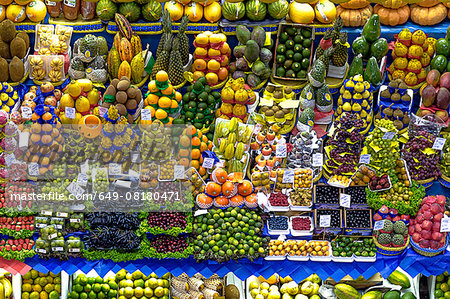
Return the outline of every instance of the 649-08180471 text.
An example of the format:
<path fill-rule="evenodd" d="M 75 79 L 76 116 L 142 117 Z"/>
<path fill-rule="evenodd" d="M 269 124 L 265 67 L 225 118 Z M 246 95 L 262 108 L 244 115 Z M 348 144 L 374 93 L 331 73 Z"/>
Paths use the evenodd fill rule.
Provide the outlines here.
<path fill-rule="evenodd" d="M 115 201 L 119 200 L 136 201 L 177 201 L 181 200 L 180 195 L 178 191 L 166 191 L 160 192 L 156 191 L 150 192 L 135 192 L 131 191 L 127 192 L 97 192 L 85 194 L 70 194 L 68 200 L 87 201 L 93 201 L 97 200 L 104 201 Z M 62 201 L 67 200 L 65 194 L 56 192 L 51 192 L 47 193 L 32 193 L 24 194 L 26 193 L 11 194 L 12 198 L 19 200 L 48 201 Z"/>

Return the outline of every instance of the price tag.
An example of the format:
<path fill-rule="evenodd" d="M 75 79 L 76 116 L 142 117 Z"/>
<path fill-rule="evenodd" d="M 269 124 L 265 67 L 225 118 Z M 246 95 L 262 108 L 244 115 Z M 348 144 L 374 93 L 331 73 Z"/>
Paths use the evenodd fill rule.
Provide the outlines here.
<path fill-rule="evenodd" d="M 132 163 L 136 163 L 138 161 L 139 157 L 139 152 L 132 152 L 131 155 L 131 161 Z"/>
<path fill-rule="evenodd" d="M 442 218 L 441 221 L 440 232 L 450 232 L 450 218 L 448 217 L 444 217 L 446 218 Z"/>
<path fill-rule="evenodd" d="M 32 113 L 33 113 L 30 107 L 25 106 L 21 106 L 22 118 L 28 119 L 32 117 Z"/>
<path fill-rule="evenodd" d="M 312 160 L 312 166 L 315 167 L 322 167 L 323 165 L 323 155 L 320 153 L 315 153 L 314 155 L 313 153 Z"/>
<path fill-rule="evenodd" d="M 47 216 L 52 216 L 53 212 L 49 210 L 43 210 L 39 213 L 42 215 Z"/>
<path fill-rule="evenodd" d="M 12 153 L 5 155 L 5 163 L 7 167 L 8 165 L 8 167 L 13 164 L 13 163 L 17 161 L 16 160 L 15 155 Z"/>
<path fill-rule="evenodd" d="M 277 144 L 276 147 L 276 157 L 279 158 L 285 158 L 287 155 L 287 149 L 286 144 Z"/>
<path fill-rule="evenodd" d="M 65 107 L 65 117 L 69 118 L 70 119 L 75 119 L 75 108 L 69 107 Z"/>
<path fill-rule="evenodd" d="M 57 237 L 57 233 L 54 233 L 48 236 L 48 240 L 51 240 Z"/>
<path fill-rule="evenodd" d="M 57 212 L 56 215 L 57 217 L 66 218 L 69 216 L 67 212 Z"/>
<path fill-rule="evenodd" d="M 66 189 L 75 196 L 80 195 L 84 193 L 84 189 L 79 186 L 76 182 L 73 182 L 68 185 Z"/>
<path fill-rule="evenodd" d="M 374 224 L 373 230 L 375 231 L 376 229 L 377 231 L 382 229 L 384 227 L 385 221 L 386 220 L 378 220 L 380 221 L 376 221 Z"/>
<path fill-rule="evenodd" d="M 300 131 L 304 131 L 309 132 L 311 129 L 311 127 L 307 125 L 300 122 L 299 123 L 298 121 L 297 126 L 299 130 Z"/>
<path fill-rule="evenodd" d="M 225 160 L 218 160 L 220 161 L 215 164 L 216 166 L 216 167 L 220 168 L 224 168 L 225 166 Z"/>
<path fill-rule="evenodd" d="M 86 173 L 89 171 L 89 163 L 87 159 L 85 162 L 80 165 L 80 167 L 81 173 L 85 174 Z"/>
<path fill-rule="evenodd" d="M 214 165 L 214 161 L 215 162 L 213 158 L 204 158 L 204 160 L 202 166 L 203 167 L 206 169 L 212 169 Z"/>
<path fill-rule="evenodd" d="M 388 140 L 392 140 L 396 134 L 395 132 L 385 132 L 382 138 L 383 139 Z"/>
<path fill-rule="evenodd" d="M 347 208 L 350 208 L 351 199 L 351 195 L 347 194 L 340 194 L 340 206 Z"/>
<path fill-rule="evenodd" d="M 89 178 L 87 174 L 83 173 L 79 173 L 77 179 L 77 184 L 80 186 L 86 187 L 88 182 L 88 178 Z"/>
<path fill-rule="evenodd" d="M 36 223 L 36 228 L 43 228 L 47 226 L 47 224 L 43 223 Z"/>
<path fill-rule="evenodd" d="M 52 247 L 52 250 L 53 252 L 64 251 L 64 248 L 62 247 Z"/>
<path fill-rule="evenodd" d="M 40 172 L 39 171 L 39 165 L 37 163 L 33 162 L 28 164 L 28 171 L 29 175 L 34 176 L 39 176 Z"/>
<path fill-rule="evenodd" d="M 102 118 L 108 111 L 108 109 L 104 107 L 99 107 L 99 114 Z"/>
<path fill-rule="evenodd" d="M 195 217 L 209 213 L 208 212 L 208 210 L 204 209 L 202 210 L 198 210 L 194 212 L 194 217 Z"/>
<path fill-rule="evenodd" d="M 73 253 L 80 252 L 80 248 L 69 248 L 69 252 Z"/>
<path fill-rule="evenodd" d="M 185 169 L 183 165 L 174 165 L 174 179 L 185 179 Z"/>
<path fill-rule="evenodd" d="M 331 215 L 320 215 L 319 222 L 319 226 L 323 228 L 330 227 L 331 221 Z"/>
<path fill-rule="evenodd" d="M 122 171 L 122 165 L 117 163 L 109 163 L 109 175 L 120 175 Z"/>
<path fill-rule="evenodd" d="M 283 176 L 282 183 L 285 184 L 290 184 L 294 183 L 295 170 L 285 170 Z"/>
<path fill-rule="evenodd" d="M 438 150 L 442 150 L 445 144 L 446 140 L 443 138 L 437 137 L 439 138 L 436 138 L 434 143 L 433 144 L 432 149 Z"/>
<path fill-rule="evenodd" d="M 63 228 L 61 224 L 55 224 L 55 228 L 59 230 L 62 230 Z"/>
<path fill-rule="evenodd" d="M 48 252 L 44 249 L 38 248 L 35 249 L 36 252 L 45 254 Z"/>
<path fill-rule="evenodd" d="M 82 221 L 78 218 L 70 218 L 69 221 L 71 223 L 79 223 Z"/>
<path fill-rule="evenodd" d="M 141 112 L 141 120 L 145 120 L 149 121 L 152 120 L 151 111 L 152 110 L 146 109 L 142 109 Z"/>
<path fill-rule="evenodd" d="M 360 164 L 370 164 L 371 155 L 369 154 L 363 154 L 360 156 L 359 163 Z"/>
<path fill-rule="evenodd" d="M 262 127 L 262 125 L 258 123 L 255 125 L 254 131 L 253 129 L 253 134 L 256 135 L 261 131 Z"/>

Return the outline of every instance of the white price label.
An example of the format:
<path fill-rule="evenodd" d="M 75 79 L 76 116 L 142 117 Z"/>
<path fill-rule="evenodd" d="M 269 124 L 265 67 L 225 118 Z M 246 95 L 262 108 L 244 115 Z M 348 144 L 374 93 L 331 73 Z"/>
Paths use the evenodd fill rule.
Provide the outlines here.
<path fill-rule="evenodd" d="M 303 131 L 307 132 L 311 131 L 311 127 L 308 125 L 304 124 L 300 122 L 299 123 L 298 121 L 297 126 L 299 130 L 299 131 Z"/>
<path fill-rule="evenodd" d="M 225 166 L 225 160 L 220 159 L 219 162 L 218 162 L 214 165 L 219 168 L 224 168 Z"/>
<path fill-rule="evenodd" d="M 206 169 L 212 169 L 214 165 L 215 160 L 212 158 L 204 158 L 204 160 L 202 166 L 203 167 Z"/>
<path fill-rule="evenodd" d="M 89 170 L 89 163 L 87 159 L 85 162 L 80 165 L 80 166 L 81 173 L 85 173 L 84 174 L 88 172 Z"/>
<path fill-rule="evenodd" d="M 152 120 L 151 110 L 147 109 L 142 109 L 141 112 L 141 120 L 145 120 L 149 121 Z"/>
<path fill-rule="evenodd" d="M 370 164 L 371 155 L 369 154 L 363 154 L 360 156 L 359 163 L 360 164 Z"/>
<path fill-rule="evenodd" d="M 70 218 L 69 221 L 71 223 L 79 223 L 82 221 L 78 218 Z"/>
<path fill-rule="evenodd" d="M 450 218 L 448 217 L 444 217 L 446 218 L 442 218 L 441 221 L 440 232 L 450 232 Z"/>
<path fill-rule="evenodd" d="M 347 194 L 340 194 L 340 206 L 347 208 L 350 208 L 351 199 L 351 195 Z"/>
<path fill-rule="evenodd" d="M 69 248 L 69 252 L 73 253 L 80 252 L 80 248 Z"/>
<path fill-rule="evenodd" d="M 46 254 L 47 252 L 45 249 L 37 248 L 34 250 L 39 253 Z"/>
<path fill-rule="evenodd" d="M 285 170 L 283 176 L 282 183 L 285 184 L 290 184 L 294 183 L 295 170 Z"/>
<path fill-rule="evenodd" d="M 117 163 L 109 163 L 109 175 L 120 175 L 122 171 L 122 165 Z"/>
<path fill-rule="evenodd" d="M 52 251 L 55 252 L 65 251 L 64 250 L 64 248 L 62 247 L 52 247 Z"/>
<path fill-rule="evenodd" d="M 131 155 L 131 161 L 132 163 L 136 163 L 138 161 L 139 157 L 139 152 L 132 152 Z"/>
<path fill-rule="evenodd" d="M 312 160 L 312 166 L 315 167 L 322 167 L 323 165 L 323 157 L 322 153 L 315 153 L 314 155 L 313 153 Z"/>
<path fill-rule="evenodd" d="M 7 167 L 8 165 L 8 167 L 13 164 L 13 163 L 17 161 L 16 160 L 15 155 L 12 153 L 10 153 L 5 156 L 5 163 Z"/>
<path fill-rule="evenodd" d="M 69 118 L 70 119 L 75 119 L 75 108 L 69 107 L 65 107 L 65 117 Z"/>
<path fill-rule="evenodd" d="M 47 216 L 52 216 L 52 214 L 53 212 L 49 210 L 43 210 L 39 213 L 42 215 Z"/>
<path fill-rule="evenodd" d="M 256 135 L 261 131 L 262 127 L 262 125 L 258 123 L 258 124 L 255 125 L 253 132 L 254 135 Z"/>
<path fill-rule="evenodd" d="M 77 179 L 77 184 L 80 186 L 86 187 L 88 182 L 88 178 L 89 178 L 87 174 L 83 173 L 79 173 Z"/>
<path fill-rule="evenodd" d="M 185 179 L 185 167 L 182 165 L 174 165 L 174 179 Z"/>
<path fill-rule="evenodd" d="M 395 132 L 385 132 L 382 138 L 383 139 L 388 140 L 392 140 L 396 134 Z"/>
<path fill-rule="evenodd" d="M 64 227 L 60 224 L 55 224 L 55 228 L 59 230 L 62 230 L 63 228 Z"/>
<path fill-rule="evenodd" d="M 67 212 L 57 212 L 56 215 L 57 217 L 66 218 L 69 216 Z"/>
<path fill-rule="evenodd" d="M 40 174 L 39 169 L 39 165 L 37 163 L 33 162 L 28 164 L 28 171 L 29 175 L 34 176 L 38 176 Z"/>
<path fill-rule="evenodd" d="M 76 196 L 80 195 L 84 193 L 84 189 L 79 186 L 76 182 L 71 182 L 67 187 L 66 189 L 75 196 Z"/>
<path fill-rule="evenodd" d="M 276 147 L 276 157 L 279 158 L 285 158 L 287 155 L 287 149 L 286 144 L 277 144 Z"/>
<path fill-rule="evenodd" d="M 444 147 L 446 140 L 446 139 L 438 137 L 439 138 L 436 138 L 434 143 L 433 144 L 432 149 L 438 150 L 442 150 Z"/>
<path fill-rule="evenodd" d="M 32 117 L 32 113 L 33 113 L 30 107 L 24 106 L 22 106 L 21 109 L 22 114 L 22 118 L 28 119 Z"/>
<path fill-rule="evenodd" d="M 200 210 L 198 210 L 194 212 L 194 217 L 195 217 L 209 213 L 208 212 L 208 210 L 204 209 Z"/>
<path fill-rule="evenodd" d="M 380 221 L 376 221 L 374 224 L 373 230 L 376 231 L 380 230 L 384 227 L 385 221 L 386 220 L 378 220 Z"/>
<path fill-rule="evenodd" d="M 320 215 L 319 222 L 319 227 L 326 228 L 326 227 L 330 227 L 331 223 L 331 215 Z"/>
<path fill-rule="evenodd" d="M 99 114 L 102 118 L 108 111 L 108 109 L 104 107 L 99 107 Z"/>
<path fill-rule="evenodd" d="M 48 240 L 51 240 L 57 237 L 57 233 L 54 233 L 48 236 Z"/>

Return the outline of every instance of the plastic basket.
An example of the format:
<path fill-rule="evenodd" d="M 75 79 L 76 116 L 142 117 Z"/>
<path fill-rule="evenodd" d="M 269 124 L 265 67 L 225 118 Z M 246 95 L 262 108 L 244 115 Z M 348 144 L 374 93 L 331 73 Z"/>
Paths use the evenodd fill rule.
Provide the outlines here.
<path fill-rule="evenodd" d="M 377 252 L 383 255 L 390 256 L 400 255 L 408 246 L 410 242 L 410 238 L 408 237 L 406 242 L 404 246 L 400 247 L 387 247 L 380 244 L 374 236 L 373 239 L 374 243 L 377 247 Z"/>

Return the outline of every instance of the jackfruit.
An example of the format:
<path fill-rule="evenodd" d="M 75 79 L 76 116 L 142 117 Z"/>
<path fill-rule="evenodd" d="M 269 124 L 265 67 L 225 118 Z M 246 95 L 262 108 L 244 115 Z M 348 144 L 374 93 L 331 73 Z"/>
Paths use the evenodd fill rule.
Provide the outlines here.
<path fill-rule="evenodd" d="M 27 50 L 25 41 L 21 38 L 19 37 L 17 37 L 13 39 L 10 45 L 10 52 L 12 57 L 16 56 L 20 59 L 24 58 L 26 54 L 26 50 Z"/>
<path fill-rule="evenodd" d="M 7 61 L 3 58 L 0 58 L 0 82 L 7 82 L 9 79 L 9 74 L 8 65 Z"/>
<path fill-rule="evenodd" d="M 14 23 L 10 20 L 9 19 L 5 19 L 0 25 L 0 36 L 3 42 L 8 43 L 12 41 L 16 35 L 16 31 Z"/>
<path fill-rule="evenodd" d="M 14 56 L 14 57 L 10 63 L 9 66 L 9 78 L 10 76 L 12 82 L 19 82 L 24 76 L 24 65 L 22 61 L 16 56 Z"/>

